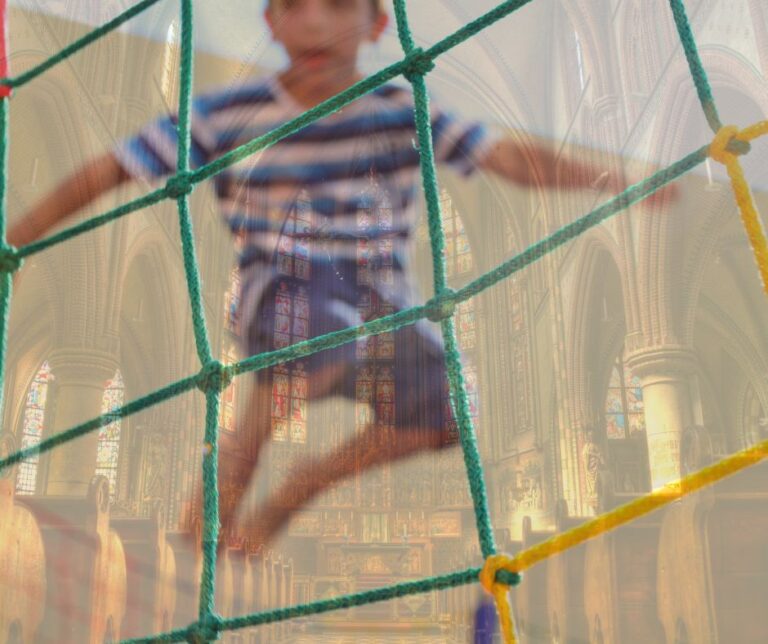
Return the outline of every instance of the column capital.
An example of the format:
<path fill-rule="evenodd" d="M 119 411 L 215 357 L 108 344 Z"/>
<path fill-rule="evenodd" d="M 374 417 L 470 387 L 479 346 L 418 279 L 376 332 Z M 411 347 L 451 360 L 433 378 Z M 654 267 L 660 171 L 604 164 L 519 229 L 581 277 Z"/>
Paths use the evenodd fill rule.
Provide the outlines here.
<path fill-rule="evenodd" d="M 77 348 L 55 349 L 48 357 L 48 361 L 55 376 L 70 384 L 90 385 L 94 383 L 102 383 L 113 376 L 118 366 L 118 361 L 113 354 L 93 349 Z"/>
<path fill-rule="evenodd" d="M 626 357 L 625 362 L 634 375 L 644 380 L 655 377 L 680 379 L 697 371 L 697 358 L 695 354 L 690 348 L 678 345 L 663 346 L 643 349 L 629 353 Z"/>

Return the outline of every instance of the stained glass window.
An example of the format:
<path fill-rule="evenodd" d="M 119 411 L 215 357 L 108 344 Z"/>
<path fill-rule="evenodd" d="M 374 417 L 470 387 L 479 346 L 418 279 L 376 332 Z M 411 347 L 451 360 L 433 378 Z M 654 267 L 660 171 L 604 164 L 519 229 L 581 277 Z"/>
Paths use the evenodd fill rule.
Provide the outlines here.
<path fill-rule="evenodd" d="M 293 308 L 292 343 L 300 342 L 309 338 L 309 301 L 307 289 L 304 287 L 299 287 L 293 298 Z"/>
<path fill-rule="evenodd" d="M 276 366 L 273 370 L 272 422 L 274 440 L 297 443 L 307 443 L 307 403 L 308 377 L 301 364 L 291 370 L 283 365 Z M 275 348 L 281 348 L 308 339 L 310 315 L 308 289 L 302 285 L 293 293 L 287 284 L 281 283 L 276 296 L 274 336 Z"/>
<path fill-rule="evenodd" d="M 230 274 L 230 284 L 225 294 L 225 309 L 224 313 L 225 319 L 225 326 L 231 333 L 240 334 L 240 327 L 239 312 L 241 292 L 241 284 L 240 273 L 238 267 L 234 267 Z"/>
<path fill-rule="evenodd" d="M 376 421 L 378 425 L 389 427 L 394 426 L 395 422 L 395 387 L 393 371 L 391 367 L 387 366 L 385 367 L 380 367 L 376 375 Z"/>
<path fill-rule="evenodd" d="M 460 215 L 454 206 L 451 197 L 444 188 L 441 194 L 441 206 L 445 236 L 445 250 L 446 274 L 448 278 L 467 273 L 473 270 L 474 262 L 468 237 Z"/>
<path fill-rule="evenodd" d="M 272 415 L 272 435 L 274 440 L 280 442 L 307 443 L 307 417 L 308 377 L 301 364 L 292 370 L 283 365 L 276 366 L 273 370 Z"/>
<path fill-rule="evenodd" d="M 356 356 L 358 360 L 393 360 L 395 355 L 394 332 L 386 332 L 373 336 L 369 336 L 358 339 L 356 347 Z M 375 291 L 366 290 L 360 294 L 358 301 L 358 312 L 362 320 L 369 320 L 388 315 L 394 312 L 394 307 L 388 302 L 381 300 Z"/>
<path fill-rule="evenodd" d="M 96 469 L 95 473 L 106 476 L 109 480 L 110 498 L 114 500 L 116 492 L 118 456 L 119 449 L 121 420 L 118 419 L 100 429 L 98 437 Z M 102 400 L 101 413 L 106 414 L 122 406 L 124 401 L 124 383 L 119 369 L 113 378 L 107 381 Z"/>
<path fill-rule="evenodd" d="M 292 307 L 292 296 L 285 283 L 281 283 L 278 288 L 275 298 L 274 343 L 277 349 L 290 345 L 290 335 Z"/>
<path fill-rule="evenodd" d="M 469 406 L 470 416 L 476 427 L 479 414 L 479 400 L 477 368 L 472 364 L 464 361 L 463 371 Z M 459 443 L 459 438 L 458 425 L 456 420 L 447 420 L 447 425 L 449 434 L 452 443 Z M 452 418 L 449 386 L 447 380 L 444 382 L 444 396 L 445 418 Z"/>
<path fill-rule="evenodd" d="M 457 306 L 456 319 L 456 330 L 460 348 L 466 350 L 475 348 L 476 340 L 475 311 L 475 302 L 473 298 L 462 302 Z"/>
<path fill-rule="evenodd" d="M 22 430 L 21 449 L 37 445 L 40 441 L 43 434 L 45 413 L 48 396 L 48 385 L 54 378 L 47 360 L 40 367 L 31 384 L 27 394 Z M 34 494 L 35 490 L 37 470 L 40 456 L 36 455 L 27 458 L 22 461 L 18 469 L 16 484 L 17 494 L 25 495 Z"/>
<path fill-rule="evenodd" d="M 272 435 L 274 440 L 279 441 L 288 441 L 288 422 L 290 403 L 290 375 L 287 368 L 282 365 L 274 366 L 273 373 L 272 412 Z"/>
<path fill-rule="evenodd" d="M 304 280 L 310 279 L 310 244 L 309 237 L 305 234 L 312 229 L 312 217 L 311 202 L 306 189 L 302 189 L 299 194 L 295 206 L 289 215 L 285 223 L 283 233 L 279 236 L 278 247 L 278 263 L 277 268 L 279 273 L 285 275 L 291 275 Z"/>
<path fill-rule="evenodd" d="M 623 351 L 618 357 L 612 369 L 605 403 L 606 431 L 608 439 L 623 439 L 645 430 L 645 421 L 643 395 L 640 379 L 632 374 L 624 362 Z"/>
<path fill-rule="evenodd" d="M 306 443 L 307 439 L 307 404 L 308 382 L 307 376 L 300 365 L 292 372 L 291 381 L 290 440 L 294 443 Z"/>
<path fill-rule="evenodd" d="M 239 381 L 235 378 L 227 388 L 222 391 L 221 396 L 219 420 L 219 425 L 222 430 L 235 433 L 236 429 L 237 389 Z M 225 340 L 225 348 L 222 361 L 225 364 L 231 364 L 238 361 L 238 355 L 236 347 L 232 341 Z"/>
<path fill-rule="evenodd" d="M 289 285 L 284 282 L 279 285 L 275 298 L 274 343 L 276 348 L 281 348 L 300 341 L 305 340 L 309 337 L 309 299 L 306 287 L 299 287 L 295 293 L 290 290 Z"/>

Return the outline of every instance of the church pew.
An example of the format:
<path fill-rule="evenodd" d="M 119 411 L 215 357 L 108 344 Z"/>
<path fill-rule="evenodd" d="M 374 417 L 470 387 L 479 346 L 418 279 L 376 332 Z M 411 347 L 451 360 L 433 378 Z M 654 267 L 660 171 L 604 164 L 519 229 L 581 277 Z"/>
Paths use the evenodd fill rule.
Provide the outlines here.
<path fill-rule="evenodd" d="M 33 640 L 42 620 L 46 598 L 46 571 L 43 539 L 35 517 L 23 504 L 14 502 L 16 473 L 16 468 L 12 467 L 0 472 L 0 640 L 16 644 Z M 15 451 L 14 444 L 9 434 L 0 439 L 0 457 L 4 457 Z"/>
<path fill-rule="evenodd" d="M 109 483 L 105 476 L 94 476 L 85 497 L 61 497 L 27 496 L 23 501 L 33 514 L 42 533 L 48 582 L 44 616 L 36 641 L 81 644 L 99 644 L 120 639 L 127 598 L 125 553 L 119 536 L 109 526 Z"/>
<path fill-rule="evenodd" d="M 110 523 L 122 540 L 127 562 L 127 608 L 121 636 L 125 638 L 144 636 L 170 629 L 176 605 L 176 563 L 173 550 L 166 540 L 163 511 L 158 507 L 152 511 L 150 518 L 113 518 Z"/>

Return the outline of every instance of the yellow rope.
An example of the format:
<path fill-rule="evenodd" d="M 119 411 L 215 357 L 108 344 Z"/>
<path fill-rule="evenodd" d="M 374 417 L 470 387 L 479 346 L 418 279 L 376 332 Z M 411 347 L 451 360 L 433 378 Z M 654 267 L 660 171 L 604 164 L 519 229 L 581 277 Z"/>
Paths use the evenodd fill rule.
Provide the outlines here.
<path fill-rule="evenodd" d="M 764 229 L 759 215 L 755 207 L 751 192 L 736 154 L 730 151 L 726 147 L 731 140 L 746 142 L 768 133 L 768 121 L 761 121 L 741 131 L 735 126 L 724 126 L 719 130 L 710 146 L 710 157 L 726 166 L 741 215 L 742 221 L 748 237 L 759 269 L 764 291 L 768 294 L 768 246 Z"/>
<path fill-rule="evenodd" d="M 510 606 L 507 596 L 509 587 L 494 580 L 499 570 L 519 573 L 537 563 L 666 505 L 760 461 L 768 454 L 768 441 L 763 441 L 755 446 L 737 453 L 705 468 L 561 534 L 555 536 L 524 551 L 513 557 L 497 553 L 488 557 L 479 575 L 481 584 L 495 599 L 505 644 L 514 644 L 516 640 Z M 724 126 L 716 134 L 710 146 L 709 153 L 712 158 L 726 166 L 741 215 L 760 273 L 764 289 L 768 294 L 768 245 L 762 223 L 754 204 L 751 192 L 736 154 L 726 148 L 734 140 L 747 142 L 768 133 L 768 119 L 741 130 L 735 126 Z"/>
<path fill-rule="evenodd" d="M 768 441 L 764 441 L 655 491 L 530 548 L 513 557 L 497 553 L 488 557 L 480 573 L 480 583 L 495 599 L 505 644 L 514 644 L 515 638 L 511 610 L 507 596 L 509 587 L 494 580 L 499 569 L 518 573 L 545 559 L 631 521 L 681 498 L 686 494 L 696 491 L 760 461 L 768 454 Z M 741 215 L 759 270 L 764 289 L 768 294 L 768 245 L 762 223 L 754 204 L 751 192 L 736 154 L 726 148 L 732 140 L 747 142 L 768 133 L 768 119 L 741 130 L 735 126 L 723 126 L 715 136 L 708 151 L 712 158 L 726 166 Z"/>
<path fill-rule="evenodd" d="M 512 624 L 511 610 L 506 596 L 508 587 L 495 581 L 495 574 L 500 570 L 518 573 L 550 557 L 624 524 L 700 489 L 759 462 L 768 455 L 768 439 L 754 446 L 729 456 L 718 462 L 593 519 L 531 547 L 513 557 L 497 554 L 489 557 L 480 573 L 480 583 L 495 599 L 505 643 L 511 644 L 515 642 Z"/>
<path fill-rule="evenodd" d="M 503 569 L 513 572 L 518 572 L 512 569 L 513 560 L 502 554 L 489 555 L 479 575 L 480 583 L 486 591 L 494 597 L 501 626 L 501 631 L 505 644 L 512 644 L 516 642 L 510 606 L 507 596 L 510 586 L 496 581 L 496 573 Z"/>

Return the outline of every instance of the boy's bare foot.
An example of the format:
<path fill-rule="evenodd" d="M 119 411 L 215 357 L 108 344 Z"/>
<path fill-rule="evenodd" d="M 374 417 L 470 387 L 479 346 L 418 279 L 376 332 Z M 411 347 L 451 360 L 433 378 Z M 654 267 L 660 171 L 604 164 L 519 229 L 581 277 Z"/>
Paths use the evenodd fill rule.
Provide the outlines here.
<path fill-rule="evenodd" d="M 349 440 L 347 444 L 316 460 L 308 458 L 296 464 L 292 473 L 280 487 L 257 511 L 246 524 L 254 526 L 248 530 L 250 547 L 265 549 L 294 515 L 322 492 L 338 481 L 353 475 L 358 471 L 364 471 L 385 463 L 390 463 L 426 451 L 440 449 L 451 445 L 446 439 L 447 435 L 432 431 L 421 431 L 417 429 L 405 429 L 398 431 L 397 440 L 382 441 L 381 430 L 372 426 Z M 357 458 L 347 458 L 351 453 Z"/>
<path fill-rule="evenodd" d="M 291 507 L 268 502 L 263 505 L 255 514 L 253 519 L 255 527 L 249 531 L 249 545 L 251 548 L 258 549 L 265 551 L 279 533 L 287 524 L 291 516 L 301 508 L 297 507 Z"/>

